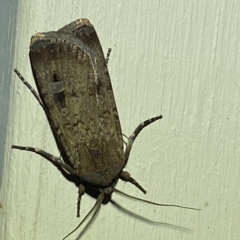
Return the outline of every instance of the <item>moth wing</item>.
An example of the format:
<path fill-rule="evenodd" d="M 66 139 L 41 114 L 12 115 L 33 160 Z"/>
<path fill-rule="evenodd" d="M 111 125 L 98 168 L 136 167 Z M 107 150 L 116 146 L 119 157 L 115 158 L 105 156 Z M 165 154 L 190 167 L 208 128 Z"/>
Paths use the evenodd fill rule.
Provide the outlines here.
<path fill-rule="evenodd" d="M 59 29 L 57 32 L 61 32 L 68 33 L 72 34 L 76 29 L 80 28 L 85 25 L 89 25 L 89 26 L 91 25 L 92 26 L 89 20 L 85 18 L 80 18 L 82 19 L 77 19 L 77 20 L 70 23 Z"/>
<path fill-rule="evenodd" d="M 80 41 L 82 45 L 88 46 L 94 54 L 93 61 L 97 63 L 98 74 L 100 81 L 98 85 L 104 85 L 104 87 L 99 87 L 99 90 L 103 90 L 100 95 L 102 96 L 107 88 L 109 89 L 108 94 L 108 100 L 111 106 L 115 106 L 115 110 L 113 111 L 114 119 L 115 130 L 115 134 L 114 138 L 118 139 L 119 146 L 123 149 L 123 143 L 121 127 L 119 118 L 114 97 L 110 79 L 109 73 L 107 68 L 105 59 L 99 39 L 93 25 L 91 24 L 89 20 L 85 18 L 81 18 L 68 24 L 62 28 L 57 31 L 60 33 L 69 33 L 76 37 Z M 98 70 L 101 69 L 101 71 Z"/>
<path fill-rule="evenodd" d="M 92 48 L 78 37 L 68 33 L 60 32 L 50 32 L 32 36 L 30 48 L 30 58 L 34 76 L 39 93 L 44 104 L 46 113 L 50 121 L 50 125 L 57 140 L 78 176 L 91 184 L 103 187 L 109 186 L 115 179 L 121 171 L 125 164 L 123 156 L 123 149 L 121 129 L 111 85 L 110 79 L 103 54 L 100 60 L 98 57 L 102 52 L 101 45 Z M 94 52 L 100 47 L 100 51 Z"/>

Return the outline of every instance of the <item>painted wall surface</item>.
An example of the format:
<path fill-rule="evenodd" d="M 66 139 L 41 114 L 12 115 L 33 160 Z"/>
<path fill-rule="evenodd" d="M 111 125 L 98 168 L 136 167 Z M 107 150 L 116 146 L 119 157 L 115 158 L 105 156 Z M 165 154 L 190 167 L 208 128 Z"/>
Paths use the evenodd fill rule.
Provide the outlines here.
<path fill-rule="evenodd" d="M 1 40 L 1 105 L 0 200 L 0 239 L 9 240 L 21 240 L 60 239 L 74 229 L 95 203 L 95 199 L 84 194 L 81 204 L 81 219 L 76 218 L 77 189 L 75 185 L 67 181 L 53 165 L 35 154 L 10 149 L 12 144 L 26 145 L 41 148 L 59 157 L 58 151 L 43 111 L 30 92 L 13 73 L 15 66 L 34 87 L 34 82 L 28 57 L 30 38 L 34 33 L 55 30 L 79 18 L 87 17 L 95 27 L 105 53 L 110 46 L 112 51 L 108 65 L 123 132 L 128 137 L 140 122 L 150 117 L 162 114 L 164 119 L 151 125 L 140 134 L 135 143 L 126 169 L 148 190 L 146 197 L 131 184 L 119 182 L 117 188 L 129 194 L 156 202 L 184 205 L 203 209 L 199 211 L 153 206 L 124 198 L 114 193 L 112 198 L 126 210 L 116 208 L 110 203 L 103 205 L 96 219 L 84 232 L 81 239 L 135 239 L 234 240 L 240 239 L 240 196 L 239 192 L 240 172 L 240 31 L 240 2 L 231 0 L 208 1 L 168 0 L 163 1 L 155 0 L 111 1 L 101 0 L 43 1 L 10 1 L 1 8 Z M 68 239 L 75 239 L 84 230 L 81 228 Z"/>

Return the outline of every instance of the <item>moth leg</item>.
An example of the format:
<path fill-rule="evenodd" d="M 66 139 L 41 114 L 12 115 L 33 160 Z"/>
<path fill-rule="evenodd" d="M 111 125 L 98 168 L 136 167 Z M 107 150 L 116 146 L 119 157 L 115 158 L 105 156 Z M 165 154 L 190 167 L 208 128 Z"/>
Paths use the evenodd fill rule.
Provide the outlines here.
<path fill-rule="evenodd" d="M 37 148 L 30 147 L 26 146 L 22 146 L 12 145 L 12 149 L 17 149 L 27 151 L 33 152 L 39 155 L 40 155 L 51 162 L 62 168 L 66 171 L 70 173 L 71 174 L 75 175 L 76 174 L 73 168 L 72 168 L 67 164 L 59 157 L 57 157 L 41 149 Z"/>
<path fill-rule="evenodd" d="M 27 87 L 31 92 L 37 100 L 44 110 L 44 107 L 42 101 L 40 97 L 36 91 L 25 79 L 20 73 L 17 69 L 14 69 L 14 71 L 23 83 L 23 84 L 27 86 Z"/>
<path fill-rule="evenodd" d="M 100 209 L 102 201 L 103 201 L 104 197 L 104 193 L 105 192 L 101 191 L 96 201 L 96 202 L 92 208 L 84 218 L 75 229 L 65 236 L 62 240 L 64 240 L 79 228 L 88 218 L 92 213 L 92 219 L 89 221 L 91 222 L 94 216 L 98 211 Z"/>
<path fill-rule="evenodd" d="M 132 183 L 134 185 L 138 188 L 145 194 L 146 194 L 146 190 L 134 179 L 131 177 L 130 173 L 129 173 L 126 171 L 122 171 L 119 177 L 120 177 L 121 180 Z"/>
<path fill-rule="evenodd" d="M 85 189 L 84 185 L 80 184 L 79 187 L 78 193 L 77 208 L 77 217 L 80 217 L 80 207 L 81 199 L 85 192 Z"/>
<path fill-rule="evenodd" d="M 106 57 L 106 63 L 107 65 L 109 60 L 110 54 L 112 49 L 110 48 L 108 48 L 108 51 Z"/>
<path fill-rule="evenodd" d="M 142 130 L 144 128 L 150 124 L 160 119 L 162 119 L 162 115 L 160 115 L 155 117 L 154 117 L 144 121 L 145 122 L 140 123 L 131 135 L 128 140 L 128 142 L 124 153 L 125 159 L 126 164 L 129 157 L 133 143 L 136 138 L 138 135 Z"/>

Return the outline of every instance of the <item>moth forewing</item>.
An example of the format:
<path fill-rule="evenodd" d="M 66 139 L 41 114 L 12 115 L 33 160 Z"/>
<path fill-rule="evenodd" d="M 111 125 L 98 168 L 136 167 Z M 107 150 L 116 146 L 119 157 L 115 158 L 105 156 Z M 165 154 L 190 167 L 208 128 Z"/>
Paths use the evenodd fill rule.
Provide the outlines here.
<path fill-rule="evenodd" d="M 92 184 L 103 188 L 108 187 L 117 180 L 118 176 L 125 164 L 123 150 L 121 130 L 115 102 L 112 90 L 110 79 L 99 40 L 92 26 L 91 25 L 87 28 L 88 32 L 81 31 L 81 35 L 89 37 L 100 49 L 97 53 L 88 46 L 85 38 L 85 43 L 79 38 L 72 34 L 64 32 L 53 32 L 38 34 L 32 37 L 30 49 L 30 58 L 34 76 L 38 90 L 45 107 L 46 114 L 52 123 L 51 126 L 54 134 L 76 173 L 80 177 L 84 180 Z M 82 25 L 76 30 L 81 29 Z"/>

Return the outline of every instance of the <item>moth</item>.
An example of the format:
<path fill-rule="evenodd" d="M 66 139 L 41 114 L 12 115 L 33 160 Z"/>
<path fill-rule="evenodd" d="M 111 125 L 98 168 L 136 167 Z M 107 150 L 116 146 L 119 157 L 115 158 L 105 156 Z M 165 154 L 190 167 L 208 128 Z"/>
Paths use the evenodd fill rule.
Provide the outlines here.
<path fill-rule="evenodd" d="M 127 163 L 134 141 L 143 128 L 156 121 L 162 119 L 162 115 L 151 118 L 138 125 L 129 138 L 124 149 L 124 141 L 107 65 L 98 36 L 93 26 L 88 19 L 80 19 L 65 26 L 57 31 L 46 32 L 33 35 L 31 39 L 29 55 L 33 74 L 38 91 L 38 93 L 30 86 L 15 68 L 15 71 L 23 82 L 29 88 L 44 110 L 60 152 L 62 157 L 56 157 L 41 149 L 36 148 L 13 145 L 12 148 L 29 151 L 33 152 L 42 156 L 56 165 L 64 173 L 77 177 L 78 181 L 78 201 L 77 216 L 80 215 L 80 202 L 88 184 L 98 191 L 98 196 L 95 204 L 88 214 L 79 225 L 92 213 L 98 211 L 105 196 L 110 196 L 114 191 L 122 193 L 115 187 L 119 179 L 131 183 L 145 193 L 146 191 L 129 173 L 123 170 Z"/>

